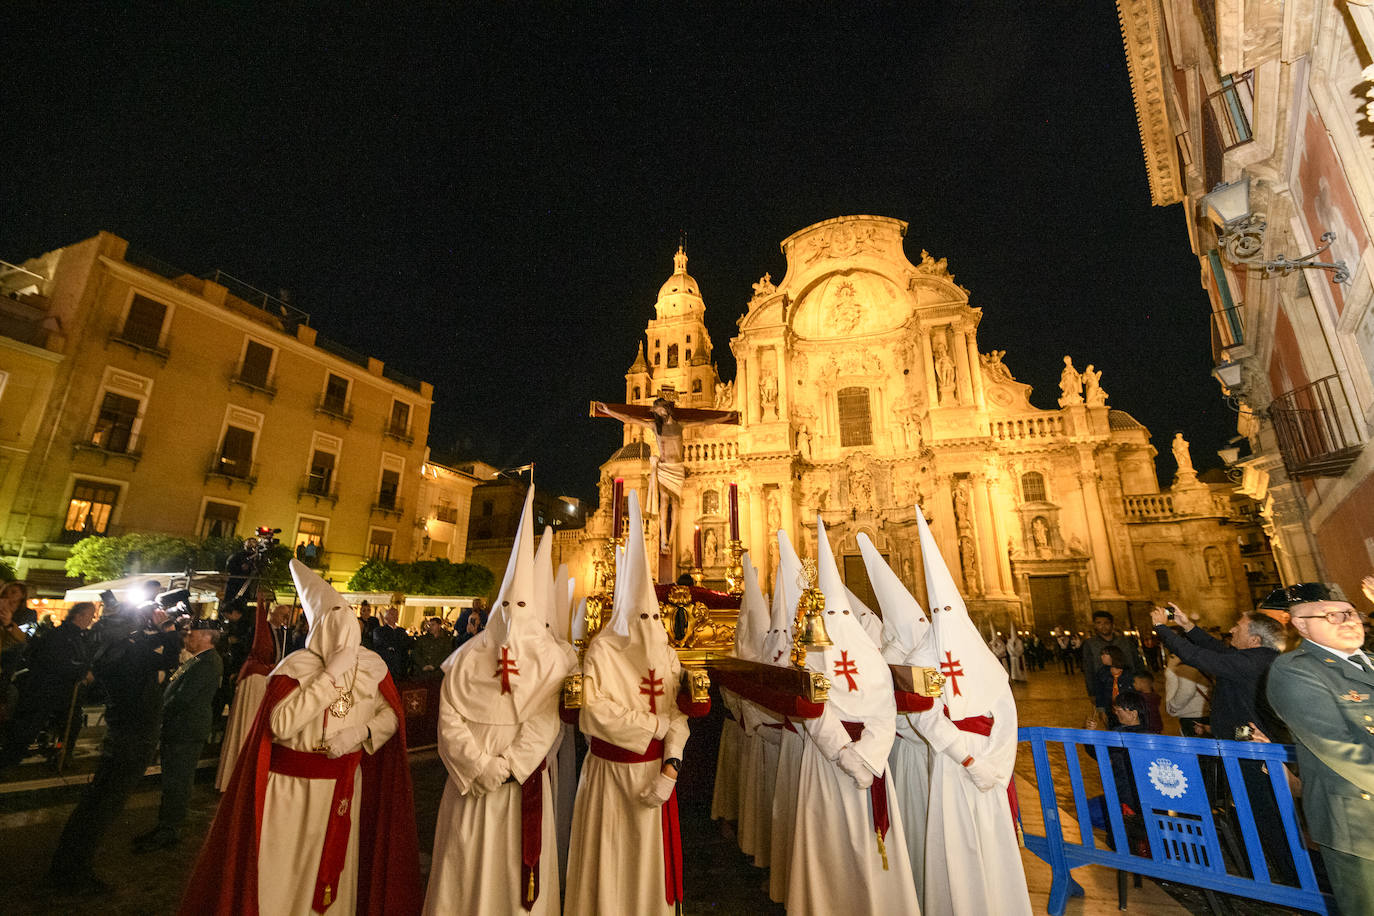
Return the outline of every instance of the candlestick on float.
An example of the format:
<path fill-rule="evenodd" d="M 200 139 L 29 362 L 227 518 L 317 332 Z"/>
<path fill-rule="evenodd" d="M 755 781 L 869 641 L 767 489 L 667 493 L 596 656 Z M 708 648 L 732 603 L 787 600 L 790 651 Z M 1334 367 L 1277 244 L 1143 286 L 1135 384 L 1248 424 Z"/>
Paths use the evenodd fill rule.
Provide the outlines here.
<path fill-rule="evenodd" d="M 729 557 L 726 574 L 726 592 L 733 596 L 742 596 L 744 588 L 742 559 L 744 550 L 739 533 L 739 519 L 738 486 L 736 482 L 730 482 L 728 492 L 729 536 L 727 547 Z"/>
<path fill-rule="evenodd" d="M 729 540 L 734 541 L 740 541 L 738 491 L 738 484 L 732 481 L 729 485 L 728 497 L 729 519 Z"/>
<path fill-rule="evenodd" d="M 616 477 L 613 482 L 612 501 L 612 520 L 611 539 L 614 540 L 622 536 L 623 518 L 624 478 Z"/>
<path fill-rule="evenodd" d="M 702 534 L 700 524 L 694 526 L 694 564 L 690 572 L 694 585 L 700 587 L 703 580 L 703 563 Z"/>

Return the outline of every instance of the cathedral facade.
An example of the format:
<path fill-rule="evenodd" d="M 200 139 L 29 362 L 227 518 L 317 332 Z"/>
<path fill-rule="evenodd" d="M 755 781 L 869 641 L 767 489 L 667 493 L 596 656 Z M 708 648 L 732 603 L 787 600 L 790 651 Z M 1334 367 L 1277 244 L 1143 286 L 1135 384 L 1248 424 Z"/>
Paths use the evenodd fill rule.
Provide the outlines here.
<path fill-rule="evenodd" d="M 866 532 L 916 596 L 926 596 L 914 512 L 924 510 L 952 572 L 961 577 L 971 613 L 991 628 L 1087 630 L 1093 609 L 1111 609 L 1122 623 L 1148 626 L 1148 606 L 1172 599 L 1219 624 L 1252 607 L 1264 535 L 1230 483 L 1199 481 L 1181 438 L 1173 449 L 1180 470 L 1169 490 L 1158 486 L 1150 433 L 1125 411 L 1108 406 L 1099 371 L 1064 360 L 1058 409 L 1036 409 L 998 350 L 982 351 L 976 335 L 982 314 L 941 260 L 923 252 L 915 264 L 904 253 L 905 222 L 878 216 L 846 216 L 814 224 L 781 242 L 788 266 L 782 281 L 760 278 L 730 346 L 738 369 L 732 381 L 721 381 L 704 321 L 705 303 L 680 248 L 626 380 L 625 401 L 643 406 L 664 395 L 680 406 L 737 410 L 739 425 L 690 425 L 683 436 L 687 471 L 676 539 L 677 572 L 692 568 L 695 529 L 700 527 L 704 584 L 721 587 L 728 562 L 728 490 L 738 484 L 742 543 L 770 586 L 777 564 L 776 529 L 786 528 L 802 555 L 814 555 L 816 514 L 824 519 L 849 588 L 873 604 L 855 536 Z M 581 582 L 593 582 L 597 557 L 609 537 L 611 485 L 616 476 L 642 491 L 648 485 L 654 433 L 627 424 L 624 444 L 602 467 L 601 507 L 563 551 Z"/>

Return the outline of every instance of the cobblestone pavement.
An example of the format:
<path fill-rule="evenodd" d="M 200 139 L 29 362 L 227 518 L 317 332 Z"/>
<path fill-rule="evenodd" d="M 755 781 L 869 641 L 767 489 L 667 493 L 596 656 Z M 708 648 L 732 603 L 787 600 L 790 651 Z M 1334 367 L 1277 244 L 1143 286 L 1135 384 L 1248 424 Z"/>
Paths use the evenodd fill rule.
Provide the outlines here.
<path fill-rule="evenodd" d="M 27 764 L 0 785 L 0 855 L 7 864 L 7 880 L 0 911 L 10 914 L 100 913 L 115 916 L 158 916 L 175 912 L 182 893 L 185 874 L 198 851 L 219 798 L 212 785 L 213 767 L 208 764 L 199 773 L 183 844 L 169 851 L 141 856 L 130 851 L 130 840 L 154 824 L 158 801 L 158 777 L 149 775 L 105 840 L 97 856 L 98 872 L 116 888 L 103 898 L 57 898 L 40 885 L 59 833 L 81 790 L 80 784 L 32 788 L 38 778 L 52 776 L 45 764 Z M 783 914 L 783 909 L 768 900 L 765 888 L 767 872 L 750 866 L 733 842 L 708 817 L 720 720 L 714 716 L 695 725 L 686 751 L 680 792 L 686 868 L 686 914 Z M 1021 725 L 1080 726 L 1090 709 L 1079 677 L 1047 671 L 1031 673 L 1031 683 L 1014 685 Z M 423 867 L 426 871 L 445 774 L 435 752 L 421 750 L 411 756 Z M 1114 898 L 1071 902 L 1071 913 L 1116 912 Z M 1200 894 L 1171 886 L 1169 892 L 1193 913 L 1208 912 Z M 1290 911 L 1234 900 L 1233 912 L 1270 914 Z M 77 778 L 92 767 L 89 742 L 71 769 Z M 1029 755 L 1022 753 L 1017 764 L 1018 775 L 1033 783 L 1034 775 Z M 18 779 L 31 787 L 16 791 Z M 1170 720 L 1165 730 L 1178 733 Z"/>

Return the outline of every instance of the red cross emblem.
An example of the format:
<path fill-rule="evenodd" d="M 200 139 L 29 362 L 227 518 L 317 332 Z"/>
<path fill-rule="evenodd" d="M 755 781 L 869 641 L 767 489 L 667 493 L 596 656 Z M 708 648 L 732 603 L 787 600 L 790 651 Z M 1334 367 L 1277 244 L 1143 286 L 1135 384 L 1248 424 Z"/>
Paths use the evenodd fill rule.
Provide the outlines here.
<path fill-rule="evenodd" d="M 857 684 L 854 679 L 854 675 L 858 674 L 856 662 L 847 658 L 847 651 L 842 651 L 840 660 L 835 662 L 835 674 L 837 678 L 842 676 L 847 679 L 848 686 L 848 690 L 853 691 L 857 689 Z"/>
<path fill-rule="evenodd" d="M 960 661 L 952 659 L 951 651 L 946 651 L 946 660 L 940 663 L 940 673 L 947 678 L 955 696 L 962 696 L 958 684 L 958 678 L 965 675 Z"/>
<path fill-rule="evenodd" d="M 501 678 L 501 693 L 505 694 L 510 692 L 510 683 L 509 679 L 511 675 L 518 675 L 519 673 L 515 663 L 515 659 L 509 657 L 509 650 L 506 646 L 501 649 L 501 662 L 494 676 Z"/>
<path fill-rule="evenodd" d="M 661 696 L 665 693 L 662 688 L 663 680 L 655 677 L 655 670 L 650 668 L 647 677 L 641 679 L 640 695 L 648 695 L 651 714 L 656 712 L 656 697 Z"/>

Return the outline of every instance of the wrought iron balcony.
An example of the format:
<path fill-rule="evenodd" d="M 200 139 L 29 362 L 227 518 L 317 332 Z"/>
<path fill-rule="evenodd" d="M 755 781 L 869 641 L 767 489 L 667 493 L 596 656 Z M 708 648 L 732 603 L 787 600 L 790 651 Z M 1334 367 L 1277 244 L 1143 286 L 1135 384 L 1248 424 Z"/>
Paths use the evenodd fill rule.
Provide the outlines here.
<path fill-rule="evenodd" d="M 317 504 L 322 500 L 327 500 L 335 504 L 338 499 L 338 490 L 337 483 L 329 476 L 311 474 L 305 476 L 298 491 L 298 499 L 312 497 Z"/>
<path fill-rule="evenodd" d="M 1336 375 L 1330 375 L 1277 397 L 1270 405 L 1269 412 L 1287 471 L 1293 478 L 1340 476 L 1353 464 L 1362 449 L 1348 402 Z"/>
<path fill-rule="evenodd" d="M 86 435 L 73 443 L 74 450 L 99 454 L 105 462 L 112 457 L 124 458 L 136 463 L 141 457 L 141 443 L 139 435 L 122 426 L 97 422 Z"/>
<path fill-rule="evenodd" d="M 317 400 L 315 410 L 316 414 L 322 414 L 341 421 L 346 425 L 351 425 L 353 414 L 349 409 L 345 399 L 324 395 L 320 395 Z"/>
<path fill-rule="evenodd" d="M 378 499 L 373 505 L 371 512 L 379 514 L 401 516 L 404 512 L 404 507 L 403 502 L 399 497 L 382 495 Z"/>
<path fill-rule="evenodd" d="M 403 443 L 408 446 L 413 445 L 414 441 L 414 437 L 409 432 L 408 424 L 389 422 L 383 425 L 383 433 L 385 436 Z"/>
<path fill-rule="evenodd" d="M 254 377 L 246 376 L 241 368 L 230 375 L 230 382 L 253 392 L 263 394 L 271 401 L 277 393 L 274 377 L 270 375 L 263 377 Z"/>
<path fill-rule="evenodd" d="M 443 523 L 456 524 L 457 520 L 457 508 L 449 506 L 440 506 L 435 508 L 435 516 L 436 520 Z"/>
<path fill-rule="evenodd" d="M 251 489 L 256 485 L 258 468 L 256 463 L 245 459 L 237 458 L 217 454 L 211 457 L 206 473 L 206 480 L 217 479 L 225 480 L 228 485 L 234 482 L 245 483 Z"/>

